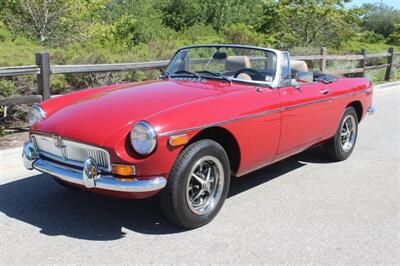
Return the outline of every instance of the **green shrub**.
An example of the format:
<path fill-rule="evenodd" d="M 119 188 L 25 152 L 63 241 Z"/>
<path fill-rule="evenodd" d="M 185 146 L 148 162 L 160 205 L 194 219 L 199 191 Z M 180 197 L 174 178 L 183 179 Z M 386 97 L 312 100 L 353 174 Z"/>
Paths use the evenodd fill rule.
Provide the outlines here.
<path fill-rule="evenodd" d="M 65 75 L 52 75 L 51 78 L 51 93 L 54 94 L 64 94 L 68 92 L 70 92 L 71 88 L 70 84 L 68 84 L 68 82 L 65 77 Z"/>
<path fill-rule="evenodd" d="M 9 80 L 0 80 L 0 96 L 3 97 L 9 97 L 14 94 L 15 90 L 15 88 L 13 82 Z"/>
<path fill-rule="evenodd" d="M 396 46 L 384 43 L 373 43 L 357 41 L 352 40 L 345 43 L 340 51 L 336 51 L 336 53 L 345 54 L 354 53 L 359 54 L 362 48 L 363 49 L 367 49 L 368 54 L 369 53 L 380 53 L 385 52 L 387 51 L 389 47 L 394 47 L 395 51 L 400 51 L 400 46 Z M 329 52 L 334 53 L 331 49 Z"/>
<path fill-rule="evenodd" d="M 389 35 L 388 39 L 388 43 L 394 44 L 395 45 L 400 46 L 400 23 L 395 25 L 395 30 Z"/>
<path fill-rule="evenodd" d="M 238 23 L 240 24 L 236 24 L 228 26 L 224 28 L 224 33 L 227 39 L 230 43 L 238 44 L 251 45 L 256 45 L 254 46 L 260 45 L 262 46 L 266 44 L 266 39 L 264 35 L 260 33 L 255 32 L 251 27 L 246 25 L 242 23 Z"/>
<path fill-rule="evenodd" d="M 4 136 L 5 134 L 5 125 L 1 124 L 0 125 L 0 137 Z"/>
<path fill-rule="evenodd" d="M 129 81 L 136 82 L 138 82 L 143 81 L 147 79 L 146 74 L 142 71 L 136 71 L 132 73 L 129 77 Z"/>

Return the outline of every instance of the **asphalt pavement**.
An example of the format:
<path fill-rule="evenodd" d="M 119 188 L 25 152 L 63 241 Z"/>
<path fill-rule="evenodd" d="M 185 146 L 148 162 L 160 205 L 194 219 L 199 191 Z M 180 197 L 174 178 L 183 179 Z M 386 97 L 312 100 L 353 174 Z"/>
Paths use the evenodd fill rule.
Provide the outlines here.
<path fill-rule="evenodd" d="M 376 93 L 374 101 L 377 111 L 375 115 L 369 116 L 360 124 L 358 141 L 351 157 L 344 162 L 332 163 L 320 148 L 307 151 L 243 177 L 232 180 L 230 193 L 220 213 L 212 223 L 201 228 L 189 231 L 183 231 L 168 222 L 163 216 L 157 198 L 136 201 L 116 199 L 62 187 L 46 175 L 24 170 L 20 158 L 20 148 L 0 152 L 0 265 L 21 264 L 28 265 L 63 264 L 257 264 L 349 264 L 354 265 L 377 264 L 400 264 L 400 85 L 395 88 L 385 88 Z"/>

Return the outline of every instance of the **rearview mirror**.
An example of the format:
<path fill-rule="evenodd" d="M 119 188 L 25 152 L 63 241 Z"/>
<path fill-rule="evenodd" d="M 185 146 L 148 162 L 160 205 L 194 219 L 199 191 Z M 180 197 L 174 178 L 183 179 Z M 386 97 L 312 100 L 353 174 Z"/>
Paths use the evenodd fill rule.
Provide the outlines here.
<path fill-rule="evenodd" d="M 223 60 L 227 58 L 227 54 L 224 52 L 215 52 L 213 56 L 213 59 L 218 60 Z"/>

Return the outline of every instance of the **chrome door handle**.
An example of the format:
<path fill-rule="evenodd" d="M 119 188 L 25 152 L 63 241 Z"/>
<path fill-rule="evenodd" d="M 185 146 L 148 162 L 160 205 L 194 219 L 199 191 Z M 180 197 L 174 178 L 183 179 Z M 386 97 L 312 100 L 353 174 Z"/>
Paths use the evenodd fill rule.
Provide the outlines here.
<path fill-rule="evenodd" d="M 324 95 L 329 93 L 331 91 L 328 89 L 324 89 L 320 91 L 320 94 L 324 94 Z"/>

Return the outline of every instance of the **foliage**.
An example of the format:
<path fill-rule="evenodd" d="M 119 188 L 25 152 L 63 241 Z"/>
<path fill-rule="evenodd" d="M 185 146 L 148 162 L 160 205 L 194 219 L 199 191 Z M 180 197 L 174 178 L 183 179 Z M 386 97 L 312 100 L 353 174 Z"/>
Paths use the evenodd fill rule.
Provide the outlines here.
<path fill-rule="evenodd" d="M 9 97 L 14 94 L 15 89 L 14 86 L 13 82 L 9 80 L 0 80 L 0 96 L 3 97 Z"/>
<path fill-rule="evenodd" d="M 5 134 L 5 124 L 4 126 L 1 122 L 0 127 L 0 137 L 4 136 Z"/>
<path fill-rule="evenodd" d="M 99 0 L 86 0 L 82 1 L 66 0 L 2 0 L 0 4 L 1 10 L 1 20 L 4 24 L 12 33 L 15 38 L 19 33 L 31 38 L 39 41 L 41 45 L 54 43 L 59 44 L 65 44 L 65 40 L 69 40 L 73 41 L 82 34 L 84 20 L 91 16 L 101 4 L 105 4 L 105 1 Z"/>
<path fill-rule="evenodd" d="M 286 48 L 314 46 L 324 46 L 339 49 L 349 40 L 363 41 L 376 43 L 383 42 L 396 43 L 398 38 L 395 32 L 400 19 L 400 11 L 383 4 L 365 5 L 361 8 L 344 8 L 346 0 L 204 0 L 200 1 L 190 0 L 71 0 L 0 0 L 0 10 L 2 26 L 0 24 L 0 43 L 8 39 L 15 41 L 22 38 L 28 38 L 34 42 L 50 47 L 63 47 L 68 48 L 77 44 L 82 47 L 98 44 L 100 49 L 109 49 L 129 52 L 133 50 L 152 50 L 161 46 L 176 47 L 183 43 L 200 42 L 207 40 L 223 42 L 236 42 L 274 46 L 278 48 Z M 194 37 L 198 33 L 201 38 Z M 204 35 L 205 30 L 208 34 Z"/>
<path fill-rule="evenodd" d="M 151 39 L 159 37 L 162 33 L 163 29 L 161 18 L 159 10 L 155 9 L 155 0 L 139 0 L 135 1 L 123 0 L 114 0 L 109 2 L 106 6 L 100 13 L 100 17 L 95 28 L 102 34 L 97 36 L 100 39 L 106 39 L 110 42 L 115 41 L 129 48 L 145 43 L 148 43 Z"/>
<path fill-rule="evenodd" d="M 240 24 L 234 24 L 230 26 L 226 26 L 224 29 L 224 33 L 227 39 L 230 43 L 249 45 L 259 45 L 263 46 L 263 45 L 267 46 L 267 39 L 265 35 L 254 31 L 251 26 L 247 26 L 247 25 L 243 23 L 238 23 Z"/>
<path fill-rule="evenodd" d="M 196 24 L 202 24 L 211 25 L 219 34 L 226 26 L 234 24 L 243 23 L 247 25 L 251 25 L 259 19 L 261 15 L 261 9 L 264 1 L 256 0 L 249 0 L 245 1 L 239 0 L 205 0 L 201 1 L 185 0 L 160 0 L 159 3 L 162 13 L 163 21 L 165 25 L 177 31 L 190 27 Z"/>
<path fill-rule="evenodd" d="M 181 30 L 187 27 L 190 27 L 197 23 L 201 21 L 202 14 L 201 6 L 194 1 L 186 0 L 170 0 L 162 4 L 161 10 L 163 14 L 163 21 L 165 25 L 177 31 Z M 187 11 L 190 10 L 190 12 Z"/>
<path fill-rule="evenodd" d="M 395 28 L 393 32 L 388 36 L 388 42 L 393 44 L 396 45 L 400 46 L 400 23 L 396 24 L 395 23 Z"/>
<path fill-rule="evenodd" d="M 341 54 L 360 53 L 361 49 L 366 49 L 368 53 L 380 53 L 388 51 L 389 46 L 390 47 L 394 47 L 395 51 L 400 51 L 400 46 L 396 46 L 391 44 L 383 43 L 385 42 L 376 43 L 365 41 L 364 43 L 363 41 L 349 40 L 344 43 L 342 48 L 339 50 L 334 50 L 330 49 L 331 53 Z"/>
<path fill-rule="evenodd" d="M 386 38 L 393 33 L 396 29 L 396 24 L 400 24 L 400 10 L 397 10 L 383 3 L 378 4 L 363 4 L 364 13 L 361 25 L 363 29 L 382 35 Z"/>
<path fill-rule="evenodd" d="M 309 45 L 319 46 L 340 47 L 344 41 L 350 38 L 358 21 L 359 9 L 347 9 L 343 7 L 344 0 L 283 0 L 278 1 L 267 2 L 264 6 L 263 21 L 260 26 L 259 30 L 270 36 L 274 41 L 274 45 L 281 48 L 290 48 L 296 46 L 311 46 Z"/>

